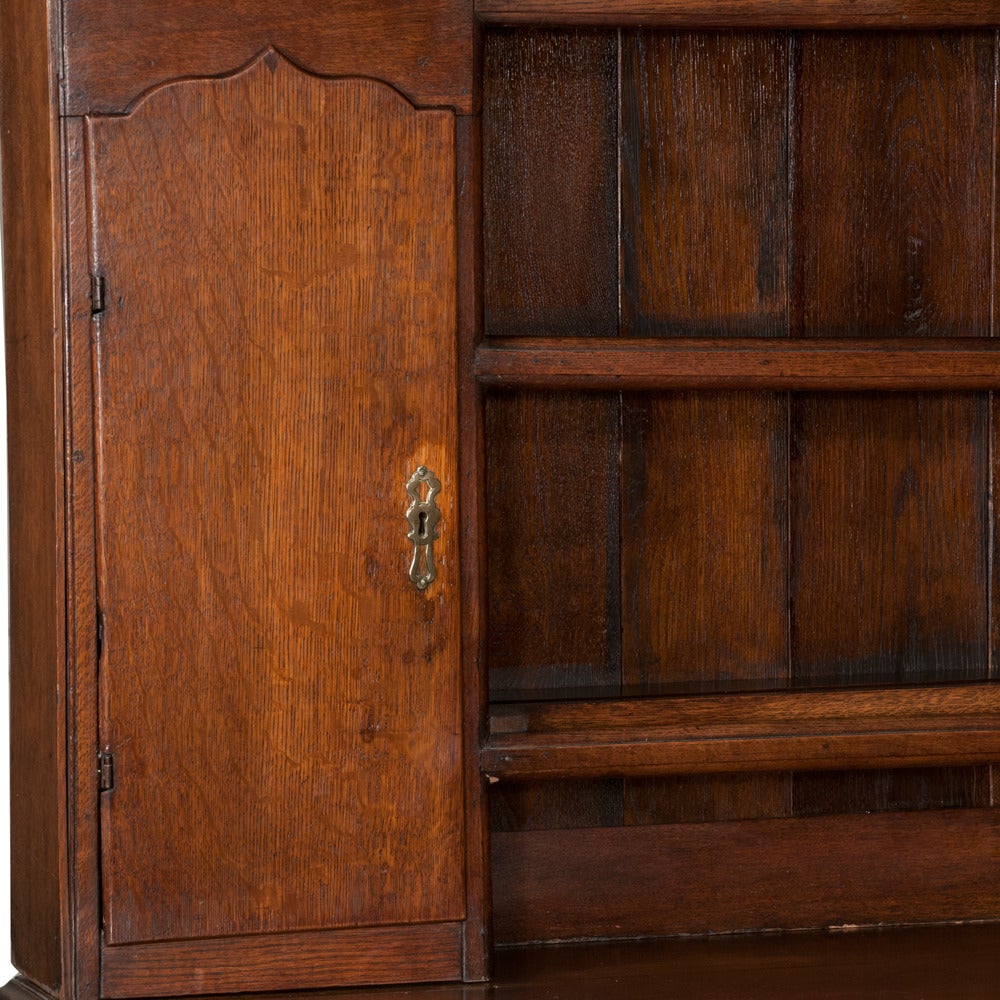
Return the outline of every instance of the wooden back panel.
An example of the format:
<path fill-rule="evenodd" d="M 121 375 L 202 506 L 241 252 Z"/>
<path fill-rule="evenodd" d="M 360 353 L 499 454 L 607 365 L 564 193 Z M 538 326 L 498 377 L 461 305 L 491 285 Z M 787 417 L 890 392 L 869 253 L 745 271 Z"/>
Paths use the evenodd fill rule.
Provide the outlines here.
<path fill-rule="evenodd" d="M 504 136 L 485 163 L 487 332 L 493 334 L 657 337 L 990 337 L 996 34 L 984 32 L 882 34 L 582 31 L 488 32 L 484 84 L 484 131 Z M 986 394 L 612 393 L 498 392 L 489 401 L 490 511 L 512 466 L 535 498 L 584 469 L 587 560 L 529 576 L 539 607 L 564 611 L 563 622 L 515 634 L 517 582 L 531 556 L 491 551 L 491 665 L 495 692 L 509 702 L 533 675 L 552 698 L 588 683 L 614 693 L 987 679 L 990 674 L 988 556 L 992 439 Z M 967 767 L 922 770 L 729 775 L 497 785 L 493 795 L 499 880 L 536 831 L 989 806 L 989 769 Z M 585 264 L 595 268 L 591 306 L 604 303 L 607 272 L 594 266 L 618 257 L 618 309 L 580 310 L 574 297 Z M 558 913 L 528 889 L 520 912 L 538 904 L 536 929 L 562 918 L 568 936 L 607 932 L 571 909 Z M 549 89 L 548 117 L 502 133 L 498 127 L 539 83 Z M 594 170 L 587 188 L 570 165 L 600 160 L 613 133 L 618 177 Z M 544 636 L 561 633 L 572 653 L 561 672 Z M 513 220 L 498 251 L 489 238 L 490 215 Z M 604 600 L 609 565 L 618 570 L 621 601 Z M 580 59 L 584 47 L 597 54 L 617 50 L 617 74 L 604 61 Z M 579 226 L 584 254 L 552 235 Z M 613 195 L 619 194 L 616 232 L 600 222 Z M 682 917 L 658 925 L 682 934 L 704 926 Z M 618 107 L 613 127 L 600 116 L 610 88 Z M 573 525 L 572 503 L 559 507 L 557 485 L 550 506 Z M 595 891 L 612 890 L 592 857 Z M 558 481 L 548 470 L 543 455 L 566 464 Z M 601 638 L 619 631 L 618 661 Z M 561 544 L 551 530 L 533 550 Z M 543 412 L 547 421 L 524 422 L 516 415 Z M 789 885 L 789 920 L 798 889 Z"/>
<path fill-rule="evenodd" d="M 417 112 L 395 91 L 374 81 L 314 79 L 272 53 L 231 79 L 179 83 L 155 92 L 128 117 L 90 119 L 88 133 L 95 264 L 108 286 L 97 346 L 99 466 L 99 595 L 105 623 L 102 677 L 102 742 L 116 754 L 115 790 L 104 796 L 102 832 L 105 935 L 107 944 L 457 919 L 464 915 L 456 442 L 455 131 L 450 112 Z M 438 580 L 421 594 L 409 580 L 405 483 L 420 464 L 433 470 L 442 482 Z"/>

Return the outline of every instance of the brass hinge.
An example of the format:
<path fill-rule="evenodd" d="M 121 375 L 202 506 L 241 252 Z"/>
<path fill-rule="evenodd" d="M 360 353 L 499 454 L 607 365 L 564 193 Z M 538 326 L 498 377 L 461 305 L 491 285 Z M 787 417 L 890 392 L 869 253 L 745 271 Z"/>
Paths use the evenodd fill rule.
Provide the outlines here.
<path fill-rule="evenodd" d="M 91 311 L 94 316 L 104 312 L 106 305 L 106 282 L 103 276 L 91 274 Z"/>
<path fill-rule="evenodd" d="M 114 755 L 109 751 L 101 751 L 98 756 L 99 790 L 102 792 L 108 792 L 114 789 L 115 772 L 114 763 Z"/>

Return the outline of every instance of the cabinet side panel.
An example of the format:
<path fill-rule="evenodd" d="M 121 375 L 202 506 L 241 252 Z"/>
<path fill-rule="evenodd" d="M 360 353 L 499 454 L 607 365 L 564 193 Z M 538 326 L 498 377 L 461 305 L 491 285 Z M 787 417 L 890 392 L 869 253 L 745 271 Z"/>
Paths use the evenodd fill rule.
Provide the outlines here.
<path fill-rule="evenodd" d="M 798 42 L 792 119 L 794 228 L 793 333 L 798 336 L 988 336 L 990 331 L 990 220 L 995 62 L 992 32 L 879 35 L 806 34 Z M 793 677 L 800 682 L 858 683 L 873 679 L 902 683 L 983 678 L 988 672 L 987 595 L 989 416 L 985 395 L 927 393 L 919 395 L 801 395 L 793 396 L 791 497 L 793 552 L 792 609 Z M 797 813 L 988 804 L 985 775 L 966 769 L 916 774 L 804 775 L 794 778 Z"/>
<path fill-rule="evenodd" d="M 787 164 L 785 139 L 789 39 L 783 35 L 626 32 L 622 44 L 622 213 L 623 329 L 632 336 L 784 336 L 787 331 Z M 695 690 L 731 684 L 781 685 L 787 676 L 787 399 L 783 393 L 627 394 L 623 395 L 622 504 L 623 682 L 628 686 Z M 626 781 L 625 822 L 641 823 L 781 816 L 789 809 L 789 779 L 775 774 Z"/>
<path fill-rule="evenodd" d="M 14 964 L 34 981 L 56 991 L 61 985 L 60 881 L 64 784 L 61 710 L 64 675 L 62 536 L 61 330 L 59 320 L 59 235 L 56 157 L 56 111 L 48 3 L 8 0 L 0 6 L 0 126 L 2 130 L 4 290 L 5 298 L 9 471 L 10 578 L 11 818 L 11 874 Z"/>
<path fill-rule="evenodd" d="M 417 111 L 391 87 L 369 80 L 319 80 L 272 53 L 228 80 L 187 82 L 158 91 L 127 118 L 91 119 L 88 135 L 98 257 L 108 292 L 98 336 L 98 487 L 100 601 L 105 626 L 101 670 L 103 739 L 115 754 L 115 789 L 102 797 L 102 866 L 106 944 L 457 920 L 465 916 L 457 478 L 455 120 L 448 111 Z M 422 465 L 439 477 L 436 578 L 424 591 L 411 582 L 407 482 Z"/>

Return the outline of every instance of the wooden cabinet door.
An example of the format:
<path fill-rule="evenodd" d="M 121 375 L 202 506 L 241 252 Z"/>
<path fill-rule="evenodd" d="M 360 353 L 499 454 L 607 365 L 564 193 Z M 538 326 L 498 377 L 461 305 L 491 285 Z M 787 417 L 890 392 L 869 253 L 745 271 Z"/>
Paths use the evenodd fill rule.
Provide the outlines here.
<path fill-rule="evenodd" d="M 460 974 L 460 922 L 464 916 L 456 438 L 455 122 L 451 112 L 418 110 L 389 86 L 368 79 L 318 79 L 270 51 L 235 77 L 181 81 L 152 91 L 128 115 L 90 118 L 87 131 L 94 267 L 105 289 L 95 327 L 99 597 L 104 626 L 101 658 L 102 744 L 114 757 L 114 788 L 103 796 L 101 832 L 105 995 L 313 986 L 377 980 L 454 978 Z M 421 465 L 441 481 L 435 582 L 421 591 L 411 582 L 406 483 Z"/>

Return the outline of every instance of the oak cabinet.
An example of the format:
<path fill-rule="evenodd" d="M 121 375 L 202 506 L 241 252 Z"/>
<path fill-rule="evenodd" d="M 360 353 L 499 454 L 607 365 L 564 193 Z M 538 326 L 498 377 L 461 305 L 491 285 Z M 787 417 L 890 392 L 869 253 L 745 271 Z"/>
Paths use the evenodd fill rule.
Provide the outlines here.
<path fill-rule="evenodd" d="M 11 476 L 14 958 L 23 975 L 7 992 L 115 998 L 486 979 L 492 944 L 998 919 L 1000 693 L 995 684 L 995 263 L 997 11 L 942 5 L 511 2 L 145 4 L 8 2 L 0 16 Z"/>

